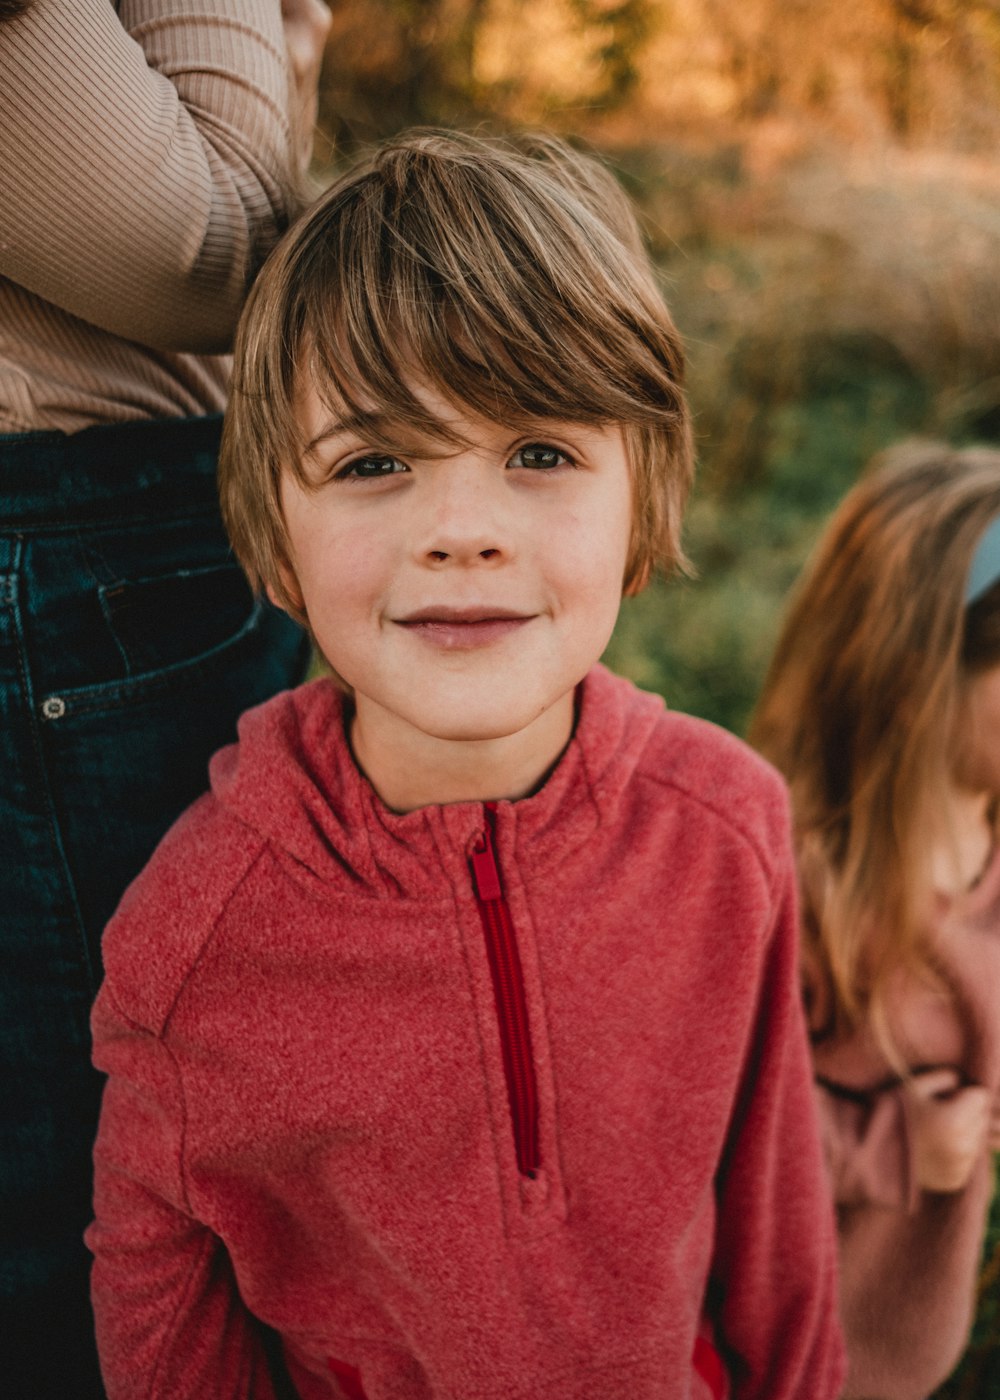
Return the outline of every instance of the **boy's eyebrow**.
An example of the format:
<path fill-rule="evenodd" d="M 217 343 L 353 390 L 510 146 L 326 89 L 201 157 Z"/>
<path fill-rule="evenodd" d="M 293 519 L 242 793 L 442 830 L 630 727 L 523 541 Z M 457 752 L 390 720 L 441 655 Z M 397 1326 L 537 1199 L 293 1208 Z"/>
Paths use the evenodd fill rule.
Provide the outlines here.
<path fill-rule="evenodd" d="M 331 417 L 318 434 L 304 446 L 304 455 L 311 455 L 317 446 L 329 438 L 351 434 L 363 436 L 370 435 L 384 437 L 394 424 L 392 418 L 383 412 L 375 410 L 370 412 L 360 411 L 341 417 Z"/>
<path fill-rule="evenodd" d="M 331 438 L 353 435 L 365 440 L 374 448 L 406 454 L 423 453 L 432 456 L 443 455 L 442 448 L 444 444 L 463 440 L 448 432 L 444 424 L 436 434 L 432 429 L 422 431 L 395 414 L 373 409 L 348 413 L 341 417 L 331 415 L 318 434 L 305 444 L 302 451 L 303 458 L 314 456 L 317 448 Z"/>

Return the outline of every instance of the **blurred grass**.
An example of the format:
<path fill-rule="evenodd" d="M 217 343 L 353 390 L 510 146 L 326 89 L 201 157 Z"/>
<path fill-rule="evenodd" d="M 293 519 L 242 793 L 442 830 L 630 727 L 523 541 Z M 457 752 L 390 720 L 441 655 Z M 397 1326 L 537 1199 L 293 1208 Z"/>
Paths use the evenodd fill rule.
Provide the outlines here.
<path fill-rule="evenodd" d="M 1000 439 L 1000 191 L 962 174 L 911 160 L 877 169 L 814 156 L 761 180 L 735 147 L 700 155 L 679 149 L 647 147 L 615 152 L 617 171 L 639 204 L 669 303 L 686 342 L 701 467 L 687 519 L 686 542 L 699 578 L 657 585 L 626 605 L 606 656 L 608 664 L 684 708 L 743 733 L 766 667 L 788 591 L 830 511 L 876 452 L 905 436 L 926 435 L 961 441 Z"/>

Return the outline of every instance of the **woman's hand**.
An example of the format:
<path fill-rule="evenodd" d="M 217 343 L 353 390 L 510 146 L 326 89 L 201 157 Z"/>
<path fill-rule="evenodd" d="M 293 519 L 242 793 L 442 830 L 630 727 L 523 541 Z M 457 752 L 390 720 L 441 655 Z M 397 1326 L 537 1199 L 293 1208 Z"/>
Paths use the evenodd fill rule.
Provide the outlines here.
<path fill-rule="evenodd" d="M 282 0 L 281 7 L 292 85 L 291 89 L 293 137 L 293 153 L 303 174 L 307 171 L 312 153 L 314 132 L 318 114 L 318 86 L 324 51 L 332 20 L 330 9 L 324 0 Z"/>
<path fill-rule="evenodd" d="M 1000 1140 L 1000 1109 L 992 1103 L 990 1091 L 981 1085 L 963 1085 L 957 1072 L 951 1069 L 921 1071 L 906 1083 L 914 1148 L 914 1167 L 917 1183 L 925 1191 L 949 1193 L 957 1192 L 967 1185 L 977 1162 L 989 1143 Z"/>

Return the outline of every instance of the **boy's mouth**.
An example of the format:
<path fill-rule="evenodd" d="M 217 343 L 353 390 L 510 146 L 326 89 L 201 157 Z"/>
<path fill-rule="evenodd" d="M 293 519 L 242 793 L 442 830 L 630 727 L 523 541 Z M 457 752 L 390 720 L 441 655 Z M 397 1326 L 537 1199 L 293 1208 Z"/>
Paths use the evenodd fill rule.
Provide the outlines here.
<path fill-rule="evenodd" d="M 453 608 L 446 607 L 435 607 L 421 610 L 395 620 L 396 624 L 431 644 L 446 650 L 469 649 L 489 645 L 510 635 L 532 620 L 535 614 L 524 614 L 498 607 Z"/>

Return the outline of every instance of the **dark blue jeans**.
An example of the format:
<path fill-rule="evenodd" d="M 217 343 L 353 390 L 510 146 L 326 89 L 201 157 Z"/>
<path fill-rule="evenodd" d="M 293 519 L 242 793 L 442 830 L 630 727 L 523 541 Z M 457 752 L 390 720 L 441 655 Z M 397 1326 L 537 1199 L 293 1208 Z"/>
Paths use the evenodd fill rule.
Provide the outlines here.
<path fill-rule="evenodd" d="M 91 1160 L 101 1081 L 90 1065 L 89 1009 L 101 977 L 100 935 L 122 892 L 176 816 L 206 787 L 208 756 L 234 738 L 239 712 L 302 678 L 307 656 L 303 634 L 270 606 L 254 600 L 228 550 L 218 513 L 214 475 L 220 420 L 213 418 L 0 438 L 0 1075 L 4 1102 L 0 1151 L 0 1392 L 29 1400 L 89 1400 L 100 1395 L 88 1295 L 89 1261 L 80 1236 L 90 1218 Z"/>

